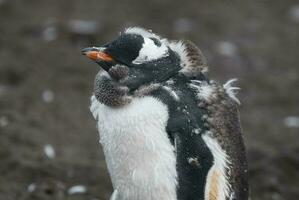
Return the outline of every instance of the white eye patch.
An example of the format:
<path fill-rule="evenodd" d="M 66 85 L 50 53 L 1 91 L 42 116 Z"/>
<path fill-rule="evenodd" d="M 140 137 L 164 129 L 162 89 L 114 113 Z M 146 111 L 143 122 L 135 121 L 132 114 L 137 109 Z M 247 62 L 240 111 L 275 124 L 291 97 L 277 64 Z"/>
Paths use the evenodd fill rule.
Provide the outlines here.
<path fill-rule="evenodd" d="M 136 64 L 140 64 L 161 58 L 168 56 L 168 49 L 166 45 L 162 43 L 161 46 L 157 46 L 152 39 L 150 39 L 146 37 L 144 37 L 144 42 L 142 47 L 137 58 L 131 63 Z"/>

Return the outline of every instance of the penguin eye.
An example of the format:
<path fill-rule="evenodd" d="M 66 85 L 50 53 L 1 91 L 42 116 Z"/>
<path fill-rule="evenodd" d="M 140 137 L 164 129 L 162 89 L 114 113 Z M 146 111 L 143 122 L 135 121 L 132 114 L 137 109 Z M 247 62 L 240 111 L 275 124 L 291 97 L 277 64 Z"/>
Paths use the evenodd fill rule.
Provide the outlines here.
<path fill-rule="evenodd" d="M 161 46 L 161 42 L 157 39 L 152 37 L 149 39 L 153 40 L 154 44 L 159 47 Z"/>

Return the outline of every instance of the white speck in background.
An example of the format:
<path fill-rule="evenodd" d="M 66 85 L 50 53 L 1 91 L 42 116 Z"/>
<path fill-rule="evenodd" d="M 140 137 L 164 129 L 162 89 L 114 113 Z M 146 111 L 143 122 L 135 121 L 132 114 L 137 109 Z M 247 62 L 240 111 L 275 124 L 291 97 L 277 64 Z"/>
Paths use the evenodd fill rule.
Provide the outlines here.
<path fill-rule="evenodd" d="M 42 99 L 45 101 L 43 102 L 50 103 L 54 100 L 54 95 L 53 91 L 49 90 L 44 90 L 42 94 Z"/>
<path fill-rule="evenodd" d="M 7 87 L 3 85 L 0 85 L 0 96 L 4 95 L 7 89 Z M 2 0 L 0 0 L 0 1 L 1 1 Z"/>
<path fill-rule="evenodd" d="M 291 7 L 289 11 L 289 15 L 292 20 L 297 23 L 299 23 L 299 5 L 294 5 L 296 6 Z"/>
<path fill-rule="evenodd" d="M 291 128 L 299 128 L 299 116 L 289 116 L 285 118 L 284 121 L 285 126 Z"/>
<path fill-rule="evenodd" d="M 51 18 L 47 19 L 44 23 L 42 33 L 42 38 L 46 41 L 48 42 L 56 40 L 58 36 L 57 25 L 57 20 L 54 18 Z"/>
<path fill-rule="evenodd" d="M 72 20 L 70 21 L 69 21 L 68 25 L 70 32 L 77 34 L 88 35 L 95 35 L 98 30 L 98 23 L 96 21 L 80 20 Z"/>
<path fill-rule="evenodd" d="M 86 193 L 87 190 L 85 186 L 83 185 L 74 185 L 76 186 L 72 186 L 72 187 L 68 189 L 68 193 L 69 195 L 76 194 L 81 194 Z"/>
<path fill-rule="evenodd" d="M 52 145 L 48 144 L 47 143 L 44 147 L 44 152 L 46 156 L 50 159 L 53 159 L 55 156 L 55 151 Z"/>
<path fill-rule="evenodd" d="M 53 26 L 49 26 L 44 29 L 42 33 L 43 39 L 49 42 L 54 40 L 57 39 L 58 34 L 57 33 L 57 29 L 56 27 L 52 25 Z"/>
<path fill-rule="evenodd" d="M 5 116 L 1 116 L 0 119 L 0 127 L 6 127 L 8 124 L 9 123 L 7 117 Z"/>
<path fill-rule="evenodd" d="M 231 57 L 235 56 L 237 53 L 237 47 L 234 43 L 227 41 L 222 41 L 217 44 L 217 49 L 216 49 L 218 53 L 224 56 Z"/>
<path fill-rule="evenodd" d="M 192 21 L 190 19 L 186 18 L 180 18 L 175 21 L 174 20 L 173 28 L 175 32 L 180 33 L 187 33 L 192 31 L 194 25 Z"/>
<path fill-rule="evenodd" d="M 35 191 L 36 187 L 36 184 L 34 183 L 30 183 L 32 184 L 28 185 L 27 190 L 30 194 L 32 192 Z"/>

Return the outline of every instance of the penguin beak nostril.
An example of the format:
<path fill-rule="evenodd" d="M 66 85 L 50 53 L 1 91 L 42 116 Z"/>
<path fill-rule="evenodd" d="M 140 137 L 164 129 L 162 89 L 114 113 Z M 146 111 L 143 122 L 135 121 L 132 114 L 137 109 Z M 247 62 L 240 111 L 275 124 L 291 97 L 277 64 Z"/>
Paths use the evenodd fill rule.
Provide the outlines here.
<path fill-rule="evenodd" d="M 85 48 L 81 50 L 81 53 L 86 56 L 92 60 L 97 61 L 95 62 L 102 61 L 109 62 L 113 61 L 113 58 L 109 55 L 106 53 L 102 51 L 102 49 L 94 47 L 87 47 L 89 48 Z"/>

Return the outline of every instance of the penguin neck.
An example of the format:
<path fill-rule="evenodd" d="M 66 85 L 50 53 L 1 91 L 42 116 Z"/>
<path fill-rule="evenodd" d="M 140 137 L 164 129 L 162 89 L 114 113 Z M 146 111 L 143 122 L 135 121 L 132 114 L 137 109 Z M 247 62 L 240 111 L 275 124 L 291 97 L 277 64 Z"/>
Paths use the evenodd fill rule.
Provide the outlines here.
<path fill-rule="evenodd" d="M 175 85 L 184 85 L 191 82 L 191 80 L 195 80 L 207 82 L 209 83 L 209 80 L 206 74 L 202 73 L 203 72 L 197 73 L 191 76 L 190 75 L 186 75 L 183 73 L 177 72 L 171 75 L 168 74 L 163 77 L 158 81 L 149 82 L 145 81 L 147 83 L 141 84 L 139 84 L 138 81 L 134 81 L 132 80 L 127 82 L 127 85 L 130 89 L 130 93 L 134 93 L 137 90 L 147 85 L 155 84 L 164 85 L 164 84 L 168 85 L 170 81 L 175 83 Z"/>

